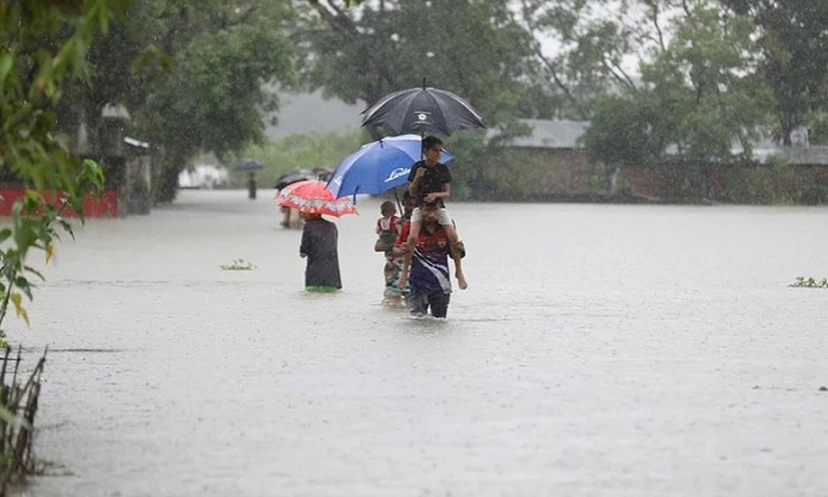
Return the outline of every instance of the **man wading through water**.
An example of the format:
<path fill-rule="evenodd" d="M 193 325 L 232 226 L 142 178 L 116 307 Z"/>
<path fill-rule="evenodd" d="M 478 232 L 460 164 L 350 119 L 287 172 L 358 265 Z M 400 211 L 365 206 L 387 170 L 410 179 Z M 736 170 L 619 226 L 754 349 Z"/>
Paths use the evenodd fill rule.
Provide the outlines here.
<path fill-rule="evenodd" d="M 439 208 L 439 224 L 445 232 L 448 239 L 451 257 L 455 264 L 455 275 L 459 289 L 464 290 L 468 286 L 463 273 L 460 252 L 458 245 L 459 239 L 451 218 L 445 207 L 444 201 L 450 196 L 450 184 L 452 180 L 448 167 L 440 161 L 443 150 L 443 141 L 434 136 L 426 136 L 422 143 L 424 160 L 416 163 L 412 166 L 408 179 L 409 183 L 409 192 L 415 200 L 416 206 L 412 213 L 410 229 L 401 273 L 398 284 L 399 289 L 405 289 L 407 284 L 413 249 L 416 246 L 422 224 L 422 205 L 436 203 Z"/>

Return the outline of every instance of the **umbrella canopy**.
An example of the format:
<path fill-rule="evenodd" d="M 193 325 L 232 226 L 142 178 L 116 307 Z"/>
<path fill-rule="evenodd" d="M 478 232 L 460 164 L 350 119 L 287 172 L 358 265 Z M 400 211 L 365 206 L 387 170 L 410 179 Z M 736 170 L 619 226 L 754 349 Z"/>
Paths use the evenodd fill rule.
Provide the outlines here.
<path fill-rule="evenodd" d="M 318 174 L 310 170 L 304 169 L 297 169 L 288 172 L 278 178 L 274 188 L 278 189 L 280 190 L 293 183 L 305 180 L 313 180 L 318 179 Z"/>
<path fill-rule="evenodd" d="M 423 85 L 422 87 L 408 89 L 389 94 L 364 111 L 362 126 L 376 126 L 381 125 L 392 134 L 436 132 L 449 135 L 460 129 L 485 128 L 480 114 L 465 100 L 451 92 Z"/>
<path fill-rule="evenodd" d="M 277 193 L 276 198 L 279 205 L 297 210 L 304 213 L 328 215 L 338 217 L 347 214 L 356 213 L 356 208 L 348 198 L 336 198 L 332 192 L 326 188 L 325 182 L 316 180 L 304 180 L 289 185 Z"/>
<path fill-rule="evenodd" d="M 378 195 L 392 188 L 406 183 L 412 164 L 421 159 L 422 149 L 422 137 L 410 134 L 387 138 L 364 145 L 357 151 L 344 159 L 334 171 L 327 187 L 338 197 L 345 197 L 359 193 Z M 452 161 L 454 156 L 444 151 L 443 162 Z"/>
<path fill-rule="evenodd" d="M 257 161 L 249 159 L 246 159 L 236 163 L 232 166 L 234 170 L 249 171 L 262 169 L 263 165 Z"/>

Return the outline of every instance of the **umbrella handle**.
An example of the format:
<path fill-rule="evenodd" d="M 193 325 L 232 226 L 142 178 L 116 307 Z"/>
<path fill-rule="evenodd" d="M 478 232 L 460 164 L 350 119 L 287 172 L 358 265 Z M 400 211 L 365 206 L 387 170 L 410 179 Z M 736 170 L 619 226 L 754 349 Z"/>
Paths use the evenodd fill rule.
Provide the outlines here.
<path fill-rule="evenodd" d="M 398 211 L 401 215 L 403 212 L 402 204 L 395 186 L 393 189 L 395 198 L 397 203 Z"/>

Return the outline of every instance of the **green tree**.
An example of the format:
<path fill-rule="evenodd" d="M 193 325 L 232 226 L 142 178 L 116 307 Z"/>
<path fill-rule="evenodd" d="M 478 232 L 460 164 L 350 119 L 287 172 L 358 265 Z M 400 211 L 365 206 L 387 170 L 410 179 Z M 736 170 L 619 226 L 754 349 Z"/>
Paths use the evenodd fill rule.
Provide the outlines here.
<path fill-rule="evenodd" d="M 776 114 L 782 139 L 785 144 L 790 145 L 792 130 L 804 124 L 809 113 L 828 110 L 828 18 L 828 2 L 808 0 L 721 0 L 724 4 L 732 8 L 735 12 L 752 17 L 758 27 L 759 45 L 763 55 L 760 67 L 761 75 L 775 96 Z"/>
<path fill-rule="evenodd" d="M 646 29 L 652 25 L 655 32 L 662 32 L 659 2 L 637 2 L 626 0 L 615 3 L 611 9 L 603 2 L 589 2 L 585 0 L 520 0 L 520 19 L 537 35 L 532 44 L 536 62 L 535 66 L 537 77 L 533 79 L 533 88 L 538 93 L 547 95 L 547 99 L 556 101 L 557 105 L 539 109 L 541 118 L 561 117 L 584 120 L 590 119 L 597 100 L 609 93 L 620 93 L 636 89 L 639 83 L 633 72 L 635 57 L 645 57 L 655 49 L 655 36 L 650 36 Z M 540 42 L 541 37 L 550 40 L 545 44 Z M 633 16 L 633 11 L 640 13 L 638 18 Z M 555 46 L 551 52 L 546 46 Z"/>
<path fill-rule="evenodd" d="M 117 23 L 107 36 L 96 40 L 90 51 L 95 70 L 91 87 L 74 87 L 75 98 L 65 113 L 75 118 L 65 120 L 74 124 L 85 120 L 92 130 L 103 106 L 112 102 L 125 103 L 133 118 L 133 132 L 154 147 L 154 193 L 157 201 L 170 201 L 175 197 L 178 175 L 199 152 L 213 153 L 220 157 L 263 139 L 264 124 L 261 115 L 278 109 L 278 100 L 270 89 L 276 84 L 291 85 L 295 80 L 295 53 L 292 42 L 286 37 L 287 23 L 293 14 L 292 4 L 262 0 L 239 0 L 229 3 L 218 0 L 146 0 L 134 4 L 127 18 Z"/>
<path fill-rule="evenodd" d="M 344 3 L 336 0 L 318 1 L 303 13 L 295 35 L 308 54 L 302 70 L 303 79 L 313 88 L 322 88 L 325 95 L 353 103 L 361 100 L 371 104 L 390 92 L 421 85 L 425 77 L 428 85 L 449 90 L 465 98 L 481 112 L 487 125 L 511 128 L 516 118 L 535 115 L 536 97 L 531 84 L 533 69 L 532 34 L 518 21 L 508 0 L 386 0 L 364 4 L 358 9 L 346 10 Z M 456 174 L 455 198 L 480 198 L 498 185 L 498 175 L 486 168 L 487 146 L 484 134 L 479 132 L 462 132 L 452 137 L 450 144 L 457 157 L 453 168 Z"/>
<path fill-rule="evenodd" d="M 342 2 L 327 0 L 314 3 L 315 8 L 306 10 L 297 36 L 312 54 L 303 69 L 303 75 L 312 88 L 322 88 L 327 96 L 334 96 L 353 103 L 359 100 L 372 103 L 391 91 L 419 86 L 425 77 L 428 84 L 455 92 L 470 101 L 485 117 L 487 124 L 497 124 L 533 109 L 528 86 L 525 81 L 530 57 L 531 34 L 518 23 L 506 0 L 434 0 L 427 2 L 416 0 L 385 0 L 372 4 L 365 4 L 357 10 L 346 10 Z"/>
<path fill-rule="evenodd" d="M 708 0 L 696 0 L 683 2 L 684 8 L 676 12 L 664 25 L 672 33 L 662 49 L 658 49 L 651 60 L 640 64 L 641 82 L 639 86 L 615 97 L 606 97 L 598 101 L 591 126 L 585 134 L 584 142 L 593 157 L 608 164 L 657 164 L 669 161 L 696 165 L 733 160 L 733 143 L 735 139 L 741 144 L 743 158 L 750 158 L 752 141 L 758 128 L 769 121 L 771 96 L 767 88 L 753 73 L 757 63 L 756 50 L 752 39 L 753 25 L 749 19 L 739 16 L 728 16 Z"/>

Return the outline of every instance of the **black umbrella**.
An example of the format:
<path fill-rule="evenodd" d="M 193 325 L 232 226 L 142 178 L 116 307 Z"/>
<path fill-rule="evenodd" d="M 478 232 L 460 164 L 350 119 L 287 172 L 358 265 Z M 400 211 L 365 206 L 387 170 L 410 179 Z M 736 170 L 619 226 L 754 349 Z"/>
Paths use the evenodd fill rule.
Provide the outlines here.
<path fill-rule="evenodd" d="M 460 129 L 485 128 L 480 114 L 465 100 L 451 92 L 426 86 L 424 81 L 423 86 L 395 92 L 386 96 L 364 111 L 362 126 L 376 126 L 381 125 L 390 133 L 396 135 L 408 133 L 417 133 L 422 134 L 426 131 L 433 131 L 448 135 Z"/>
<path fill-rule="evenodd" d="M 232 166 L 234 170 L 246 171 L 250 171 L 262 169 L 264 165 L 254 160 L 246 159 L 236 163 Z"/>
<path fill-rule="evenodd" d="M 290 171 L 278 178 L 274 188 L 280 190 L 293 183 L 304 180 L 318 180 L 318 174 L 310 170 L 302 169 L 298 169 L 296 170 Z"/>

